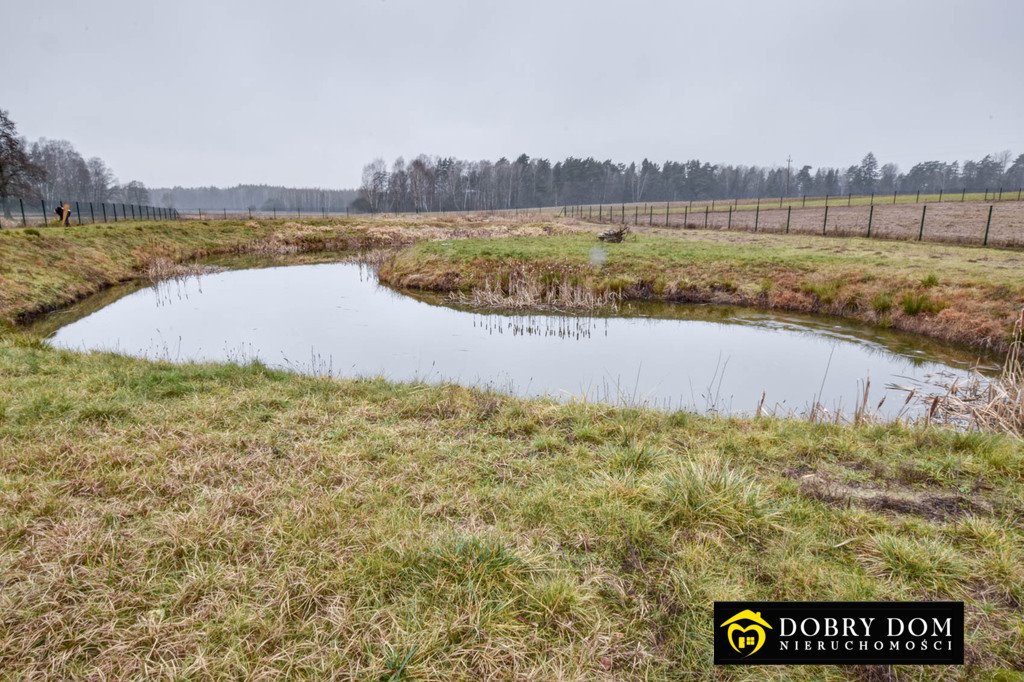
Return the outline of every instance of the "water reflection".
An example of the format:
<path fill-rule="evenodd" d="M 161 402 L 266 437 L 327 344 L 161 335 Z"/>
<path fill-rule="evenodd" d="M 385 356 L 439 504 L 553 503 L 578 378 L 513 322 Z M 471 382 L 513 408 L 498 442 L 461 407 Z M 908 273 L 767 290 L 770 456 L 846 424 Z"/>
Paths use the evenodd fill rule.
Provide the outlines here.
<path fill-rule="evenodd" d="M 259 360 L 268 365 L 309 374 L 345 377 L 382 376 L 399 381 L 458 382 L 529 396 L 548 396 L 730 413 L 752 413 L 762 401 L 766 411 L 801 412 L 818 400 L 828 408 L 851 411 L 862 395 L 864 379 L 871 378 L 870 405 L 893 417 L 903 408 L 903 394 L 885 389 L 886 384 L 919 382 L 940 371 L 961 377 L 973 360 L 972 356 L 906 336 L 869 332 L 840 323 L 733 309 L 688 308 L 677 306 L 632 306 L 616 317 L 527 314 L 489 314 L 443 306 L 423 297 L 413 298 L 378 286 L 372 274 L 354 264 L 321 264 L 225 272 L 176 280 L 134 292 L 55 331 L 49 342 L 61 348 L 109 351 L 176 362 L 196 360 L 243 362 Z M 681 318 L 689 312 L 709 319 Z"/>

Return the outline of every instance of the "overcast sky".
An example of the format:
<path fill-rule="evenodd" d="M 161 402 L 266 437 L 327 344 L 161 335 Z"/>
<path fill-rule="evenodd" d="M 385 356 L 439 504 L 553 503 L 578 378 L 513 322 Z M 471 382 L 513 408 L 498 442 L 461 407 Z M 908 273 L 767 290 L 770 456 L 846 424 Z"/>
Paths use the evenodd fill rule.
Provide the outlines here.
<path fill-rule="evenodd" d="M 122 180 L 139 179 L 151 186 L 256 183 L 333 187 L 358 185 L 362 165 L 372 158 L 436 154 L 475 159 L 527 154 L 557 159 L 570 155 L 629 160 L 641 158 L 771 164 L 851 165 L 872 149 L 883 163 L 974 158 L 1005 149 L 1024 153 L 1024 3 L 1018 0 L 833 2 L 829 1 L 751 2 L 488 0 L 211 1 L 176 0 L 172 2 L 4 0 L 1 48 L 0 108 L 8 109 L 26 137 L 68 138 L 85 156 L 100 155 Z"/>

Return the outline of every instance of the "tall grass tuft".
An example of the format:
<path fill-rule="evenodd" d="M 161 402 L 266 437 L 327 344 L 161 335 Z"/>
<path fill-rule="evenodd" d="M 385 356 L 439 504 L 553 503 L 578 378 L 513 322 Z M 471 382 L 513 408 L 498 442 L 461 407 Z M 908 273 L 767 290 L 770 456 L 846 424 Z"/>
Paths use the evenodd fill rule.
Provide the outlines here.
<path fill-rule="evenodd" d="M 772 526 L 772 519 L 777 513 L 764 489 L 750 477 L 720 460 L 711 458 L 697 461 L 681 461 L 669 468 L 660 481 L 660 499 L 664 509 L 666 522 L 676 527 L 709 530 L 720 530 L 734 538 L 765 531 Z"/>

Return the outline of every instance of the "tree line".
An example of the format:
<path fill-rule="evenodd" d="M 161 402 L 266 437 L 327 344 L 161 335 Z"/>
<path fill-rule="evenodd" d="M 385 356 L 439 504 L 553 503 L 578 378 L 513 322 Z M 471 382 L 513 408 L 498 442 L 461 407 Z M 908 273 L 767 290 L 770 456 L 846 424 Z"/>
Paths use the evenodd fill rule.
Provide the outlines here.
<path fill-rule="evenodd" d="M 979 159 L 960 162 L 924 161 L 903 172 L 894 162 L 881 165 L 870 151 L 858 164 L 843 168 L 714 164 L 697 160 L 659 164 L 646 159 L 628 164 L 596 159 L 571 157 L 555 162 L 522 154 L 515 159 L 468 161 L 450 157 L 417 156 L 410 164 L 400 157 L 389 166 L 380 157 L 363 167 L 361 187 L 352 208 L 369 212 L 397 212 L 467 210 L 490 210 L 583 204 L 650 202 L 794 196 L 887 193 L 977 191 L 1024 187 L 1024 153 L 1014 158 L 1008 150 Z"/>
<path fill-rule="evenodd" d="M 42 138 L 30 143 L 18 133 L 16 125 L 6 110 L 0 109 L 0 201 L 5 218 L 11 218 L 13 207 L 11 199 L 18 198 L 55 204 L 68 200 L 122 203 L 141 205 L 150 205 L 150 194 L 142 182 L 135 180 L 121 184 L 103 160 L 98 157 L 84 158 L 69 141 Z"/>
<path fill-rule="evenodd" d="M 356 189 L 289 188 L 282 186 L 260 185 L 238 185 L 230 188 L 208 187 L 193 187 L 151 188 L 151 194 L 164 206 L 185 210 L 190 209 L 243 211 L 247 210 L 292 212 L 298 210 L 309 212 L 344 212 L 357 195 Z"/>

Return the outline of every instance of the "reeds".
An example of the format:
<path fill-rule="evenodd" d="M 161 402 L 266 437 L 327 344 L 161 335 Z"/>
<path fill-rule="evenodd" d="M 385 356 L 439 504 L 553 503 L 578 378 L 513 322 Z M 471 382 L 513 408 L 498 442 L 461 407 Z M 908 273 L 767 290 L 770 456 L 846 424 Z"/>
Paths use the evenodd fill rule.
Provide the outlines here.
<path fill-rule="evenodd" d="M 515 310 L 520 309 L 547 309 L 561 311 L 616 311 L 621 298 L 618 292 L 610 291 L 599 292 L 564 279 L 553 282 L 544 282 L 519 270 L 515 270 L 510 273 L 506 284 L 489 279 L 469 293 L 458 292 L 452 296 L 458 303 L 475 306 Z"/>
<path fill-rule="evenodd" d="M 165 257 L 158 257 L 148 262 L 146 266 L 146 278 L 151 284 L 155 284 L 174 279 L 184 279 L 222 270 L 223 268 L 193 262 L 187 263 L 180 263 Z"/>
<path fill-rule="evenodd" d="M 1018 316 L 1013 329 L 1009 351 L 999 377 L 990 380 L 975 373 L 965 382 L 954 381 L 945 386 L 946 394 L 931 397 L 928 414 L 930 419 L 976 430 L 1004 433 L 1019 438 L 1024 438 L 1024 309 Z"/>

